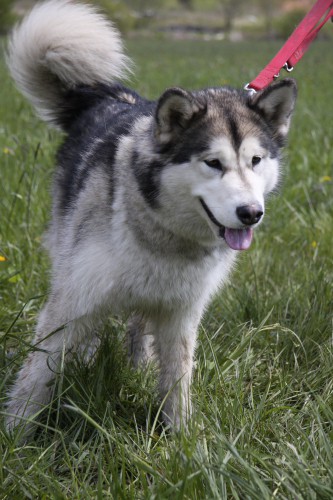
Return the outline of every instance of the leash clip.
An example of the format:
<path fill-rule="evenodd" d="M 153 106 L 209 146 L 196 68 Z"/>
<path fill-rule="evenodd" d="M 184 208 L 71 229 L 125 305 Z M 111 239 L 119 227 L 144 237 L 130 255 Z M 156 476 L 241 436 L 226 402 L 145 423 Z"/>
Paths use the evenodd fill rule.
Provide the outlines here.
<path fill-rule="evenodd" d="M 244 87 L 244 91 L 245 89 L 248 93 L 249 92 L 250 95 L 253 95 L 257 93 L 257 92 L 254 88 L 250 87 L 250 83 L 247 83 Z"/>
<path fill-rule="evenodd" d="M 293 66 L 289 66 L 287 61 L 283 66 L 284 69 L 288 72 L 292 72 L 294 68 Z"/>

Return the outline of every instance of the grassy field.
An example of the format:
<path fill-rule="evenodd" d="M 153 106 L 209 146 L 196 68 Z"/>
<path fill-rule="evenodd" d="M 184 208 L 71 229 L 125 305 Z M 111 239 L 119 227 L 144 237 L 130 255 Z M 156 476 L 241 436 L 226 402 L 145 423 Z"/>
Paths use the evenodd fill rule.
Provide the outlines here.
<path fill-rule="evenodd" d="M 126 326 L 117 318 L 112 318 L 101 333 L 103 348 L 90 366 L 76 359 L 64 373 L 60 371 L 56 398 L 46 415 L 34 440 L 25 446 L 20 445 L 17 435 L 7 436 L 0 421 L 0 498 L 83 499 L 87 498 L 260 499 L 333 499 L 333 244 L 333 195 L 332 44 L 321 42 L 313 47 L 294 73 L 299 85 L 299 100 L 290 138 L 283 185 L 279 196 L 271 199 L 264 224 L 256 234 L 253 248 L 240 256 L 239 264 L 228 285 L 212 304 L 201 326 L 193 388 L 195 414 L 187 433 L 171 435 L 160 427 L 158 417 L 159 406 L 155 386 L 155 368 L 136 372 L 129 367 L 122 346 Z M 1 163 L 0 212 L 0 405 L 5 399 L 5 390 L 28 351 L 37 313 L 47 294 L 48 261 L 40 246 L 42 234 L 47 224 L 50 204 L 49 188 L 53 170 L 53 156 L 61 137 L 38 120 L 27 103 L 14 89 L 0 58 L 0 159 Z M 138 67 L 132 85 L 147 96 L 156 98 L 166 86 L 179 85 L 190 88 L 226 84 L 241 86 L 252 78 L 279 48 L 273 44 L 232 44 L 209 42 L 168 42 L 164 40 L 131 40 L 126 44 Z"/>

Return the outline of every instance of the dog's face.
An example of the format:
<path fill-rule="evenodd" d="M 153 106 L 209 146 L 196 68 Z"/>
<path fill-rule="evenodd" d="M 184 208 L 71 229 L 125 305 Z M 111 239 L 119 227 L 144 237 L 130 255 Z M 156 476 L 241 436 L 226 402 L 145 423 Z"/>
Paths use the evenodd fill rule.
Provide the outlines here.
<path fill-rule="evenodd" d="M 230 89 L 209 89 L 192 94 L 180 89 L 169 89 L 160 99 L 156 114 L 155 138 L 161 155 L 166 158 L 168 166 L 160 172 L 162 177 L 158 211 L 174 230 L 197 241 L 215 244 L 217 239 L 223 238 L 230 248 L 240 250 L 249 248 L 252 238 L 252 231 L 263 219 L 265 208 L 265 196 L 278 185 L 281 150 L 285 142 L 296 97 L 296 86 L 293 80 L 286 79 L 253 96 Z"/>

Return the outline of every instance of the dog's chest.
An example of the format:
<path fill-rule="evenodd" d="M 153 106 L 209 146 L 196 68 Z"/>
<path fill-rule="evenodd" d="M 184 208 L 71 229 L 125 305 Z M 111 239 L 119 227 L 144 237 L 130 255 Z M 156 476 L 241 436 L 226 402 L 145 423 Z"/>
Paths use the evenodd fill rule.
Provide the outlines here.
<path fill-rule="evenodd" d="M 188 259 L 180 255 L 167 256 L 144 251 L 133 244 L 124 251 L 117 253 L 116 261 L 118 265 L 113 270 L 115 300 L 121 302 L 120 307 L 140 309 L 170 308 L 189 305 L 200 301 L 214 293 L 227 276 L 234 260 L 234 256 L 228 252 L 224 255 L 221 251 L 216 251 L 200 259 Z"/>
<path fill-rule="evenodd" d="M 125 223 L 121 220 L 121 224 L 114 224 L 110 232 L 95 232 L 94 237 L 84 240 L 73 256 L 71 274 L 72 281 L 80 286 L 81 290 L 88 291 L 94 302 L 107 302 L 115 312 L 138 310 L 143 312 L 163 309 L 170 310 L 175 308 L 191 306 L 196 303 L 205 304 L 209 298 L 227 278 L 235 258 L 235 253 L 229 249 L 215 249 L 195 258 L 178 252 L 162 251 L 157 241 L 155 246 L 146 247 L 138 242 Z"/>

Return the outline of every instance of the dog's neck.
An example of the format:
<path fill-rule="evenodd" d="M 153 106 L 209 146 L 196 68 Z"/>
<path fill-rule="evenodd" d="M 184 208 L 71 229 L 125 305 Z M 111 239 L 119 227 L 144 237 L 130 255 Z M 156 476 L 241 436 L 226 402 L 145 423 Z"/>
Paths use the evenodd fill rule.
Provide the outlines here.
<path fill-rule="evenodd" d="M 177 259 L 189 261 L 197 260 L 199 261 L 216 253 L 220 248 L 220 244 L 212 245 L 208 246 L 192 240 L 184 238 L 164 226 L 158 221 L 147 207 L 144 210 L 144 217 L 142 209 L 139 211 L 132 211 L 127 213 L 127 224 L 131 230 L 137 242 L 140 246 L 153 253 L 168 257 L 172 256 Z"/>

